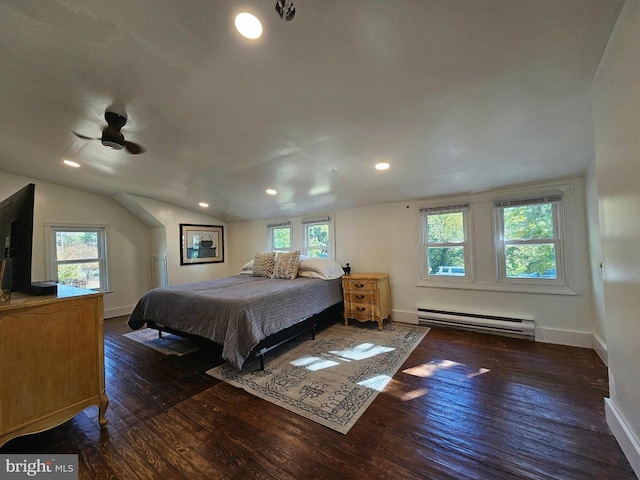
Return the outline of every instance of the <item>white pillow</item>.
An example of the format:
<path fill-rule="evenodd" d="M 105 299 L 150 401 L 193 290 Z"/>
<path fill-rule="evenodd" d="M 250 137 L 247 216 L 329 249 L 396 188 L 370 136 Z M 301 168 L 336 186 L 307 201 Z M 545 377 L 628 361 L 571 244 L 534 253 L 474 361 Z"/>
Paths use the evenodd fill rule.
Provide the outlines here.
<path fill-rule="evenodd" d="M 254 260 L 252 259 L 244 265 L 243 266 L 241 269 L 240 274 L 252 274 Z"/>
<path fill-rule="evenodd" d="M 320 278 L 325 280 L 339 278 L 344 275 L 344 271 L 340 265 L 332 260 L 325 258 L 319 258 L 309 258 L 299 262 L 298 276 L 310 278 Z"/>

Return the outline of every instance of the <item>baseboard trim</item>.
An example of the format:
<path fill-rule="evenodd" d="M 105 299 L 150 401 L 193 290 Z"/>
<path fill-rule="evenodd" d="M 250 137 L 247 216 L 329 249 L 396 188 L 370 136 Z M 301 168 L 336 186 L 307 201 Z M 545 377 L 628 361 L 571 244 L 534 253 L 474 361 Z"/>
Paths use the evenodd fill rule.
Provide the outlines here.
<path fill-rule="evenodd" d="M 132 305 L 133 306 L 127 306 L 108 309 L 105 309 L 105 319 L 117 317 L 119 316 L 130 315 L 133 310 L 136 307 Z"/>
<path fill-rule="evenodd" d="M 416 312 L 395 310 L 392 309 L 391 316 L 392 321 L 395 321 L 408 324 L 412 324 L 417 325 L 418 323 L 418 316 Z"/>
<path fill-rule="evenodd" d="M 623 417 L 618 410 L 614 402 L 609 398 L 605 398 L 605 409 L 606 421 L 622 450 L 629 462 L 636 475 L 640 478 L 640 445 L 632 433 Z"/>
<path fill-rule="evenodd" d="M 590 333 L 574 331 L 536 327 L 536 341 L 540 342 L 564 345 L 585 348 L 594 349 L 594 335 Z"/>
<path fill-rule="evenodd" d="M 593 334 L 593 348 L 598 355 L 600 357 L 604 364 L 608 366 L 608 352 L 606 343 L 596 334 Z"/>

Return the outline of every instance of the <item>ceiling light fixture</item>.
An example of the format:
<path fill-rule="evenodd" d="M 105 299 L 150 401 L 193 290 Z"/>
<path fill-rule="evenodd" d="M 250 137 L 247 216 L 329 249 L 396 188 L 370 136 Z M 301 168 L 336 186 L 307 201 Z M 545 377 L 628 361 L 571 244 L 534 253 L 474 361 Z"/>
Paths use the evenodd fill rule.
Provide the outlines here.
<path fill-rule="evenodd" d="M 236 28 L 240 34 L 247 38 L 251 39 L 255 39 L 259 38 L 262 34 L 263 30 L 262 25 L 259 19 L 253 15 L 247 12 L 243 12 L 238 14 L 235 18 L 235 24 Z"/>
<path fill-rule="evenodd" d="M 380 162 L 375 165 L 375 168 L 380 171 L 382 171 L 386 170 L 390 168 L 390 164 L 386 162 Z"/>
<path fill-rule="evenodd" d="M 203 208 L 208 208 L 209 206 L 209 204 L 205 202 L 199 202 L 199 204 L 198 205 Z"/>
<path fill-rule="evenodd" d="M 294 17 L 296 12 L 294 4 L 289 0 L 277 0 L 275 5 L 275 9 L 279 16 L 285 21 L 291 21 Z"/>
<path fill-rule="evenodd" d="M 63 163 L 69 167 L 78 168 L 80 167 L 80 164 L 76 162 L 69 160 L 63 160 Z"/>
<path fill-rule="evenodd" d="M 264 191 L 269 195 L 277 195 L 277 190 L 269 188 Z"/>

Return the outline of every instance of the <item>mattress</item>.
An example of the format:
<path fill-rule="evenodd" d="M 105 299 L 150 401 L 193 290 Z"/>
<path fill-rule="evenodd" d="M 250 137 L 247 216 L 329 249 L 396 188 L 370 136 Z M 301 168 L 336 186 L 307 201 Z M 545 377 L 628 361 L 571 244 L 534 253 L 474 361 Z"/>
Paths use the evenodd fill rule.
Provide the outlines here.
<path fill-rule="evenodd" d="M 342 301 L 341 279 L 328 280 L 298 277 L 292 280 L 272 279 L 247 275 L 237 275 L 214 280 L 156 288 L 146 293 L 138 302 L 127 322 L 132 329 L 139 329 L 148 321 L 182 332 L 199 336 L 223 345 L 222 357 L 240 370 L 253 348 L 262 340 L 269 336 L 310 317 Z"/>

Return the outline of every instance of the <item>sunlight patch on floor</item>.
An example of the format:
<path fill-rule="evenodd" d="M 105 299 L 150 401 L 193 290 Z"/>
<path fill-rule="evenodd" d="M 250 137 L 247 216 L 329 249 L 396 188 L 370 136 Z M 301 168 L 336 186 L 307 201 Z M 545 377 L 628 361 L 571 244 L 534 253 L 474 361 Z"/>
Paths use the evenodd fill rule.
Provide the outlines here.
<path fill-rule="evenodd" d="M 403 370 L 403 373 L 419 377 L 426 378 L 433 377 L 438 370 L 447 370 L 456 367 L 466 367 L 466 365 L 450 360 L 442 360 L 438 361 L 434 361 Z M 485 368 L 481 368 L 476 371 L 470 371 L 466 373 L 467 378 L 470 378 L 487 373 L 491 370 Z"/>
<path fill-rule="evenodd" d="M 481 368 L 476 372 L 472 372 L 468 374 L 467 375 L 468 378 L 470 378 L 484 374 L 489 372 L 491 370 L 486 368 Z"/>
<path fill-rule="evenodd" d="M 392 379 L 387 386 L 384 393 L 392 395 L 398 398 L 403 401 L 410 401 L 418 398 L 428 394 L 429 390 L 428 388 L 417 388 L 407 391 L 406 389 L 407 385 L 401 381 L 399 381 L 396 379 Z"/>
<path fill-rule="evenodd" d="M 387 375 L 378 375 L 367 379 L 363 380 L 357 383 L 357 385 L 379 391 L 382 391 L 392 378 Z"/>
<path fill-rule="evenodd" d="M 438 370 L 452 368 L 450 367 L 461 365 L 459 363 L 448 360 L 441 360 L 443 361 L 431 362 L 406 369 L 403 373 L 424 378 L 432 377 Z"/>
<path fill-rule="evenodd" d="M 404 401 L 410 401 L 425 395 L 428 393 L 428 389 L 424 388 L 425 389 L 416 389 L 405 393 L 399 396 L 400 399 Z"/>
<path fill-rule="evenodd" d="M 394 350 L 394 348 L 370 343 L 364 343 L 348 349 L 337 351 L 331 351 L 331 353 L 342 358 L 353 360 L 360 360 L 369 358 L 381 354 L 389 352 Z"/>
<path fill-rule="evenodd" d="M 290 362 L 291 365 L 305 368 L 312 371 L 315 371 L 336 366 L 341 363 L 367 359 L 377 355 L 388 353 L 396 348 L 368 343 L 364 343 L 347 349 L 328 352 L 334 357 L 328 357 L 308 355 L 299 358 Z"/>
<path fill-rule="evenodd" d="M 315 371 L 339 365 L 339 362 L 332 360 L 326 358 L 314 356 L 305 356 L 290 362 L 291 365 L 296 366 L 303 367 L 311 371 Z"/>

